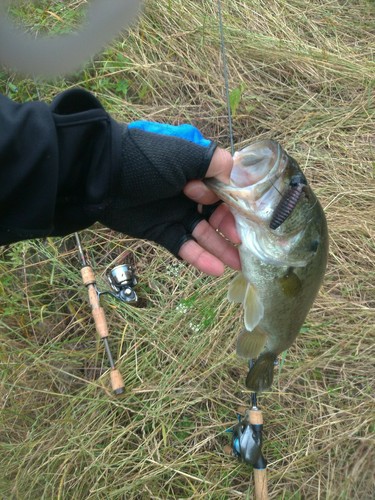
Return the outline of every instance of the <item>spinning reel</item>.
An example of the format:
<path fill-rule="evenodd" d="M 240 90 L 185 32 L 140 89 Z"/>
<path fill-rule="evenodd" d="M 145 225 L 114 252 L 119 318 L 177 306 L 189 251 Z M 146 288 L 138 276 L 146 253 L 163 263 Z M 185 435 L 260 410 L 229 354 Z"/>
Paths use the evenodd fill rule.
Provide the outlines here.
<path fill-rule="evenodd" d="M 121 301 L 126 303 L 138 301 L 137 295 L 133 288 L 137 282 L 132 266 L 124 264 L 117 266 L 107 273 L 107 278 L 113 291 L 108 290 L 100 291 L 97 286 L 96 279 L 93 269 L 88 264 L 86 260 L 78 233 L 74 233 L 82 266 L 81 271 L 82 280 L 87 289 L 92 313 L 96 328 L 98 334 L 103 341 L 111 370 L 110 371 L 111 385 L 114 393 L 117 395 L 123 394 L 125 389 L 123 380 L 119 370 L 115 367 L 115 363 L 110 348 L 108 340 L 109 332 L 104 310 L 100 303 L 100 295 L 108 294 Z"/>
<path fill-rule="evenodd" d="M 123 264 L 115 267 L 106 274 L 107 278 L 111 287 L 113 291 L 98 291 L 99 298 L 103 294 L 108 294 L 121 301 L 126 303 L 133 302 L 137 301 L 138 299 L 136 292 L 135 293 L 134 288 L 137 283 L 137 279 L 134 273 L 134 269 L 131 265 Z"/>

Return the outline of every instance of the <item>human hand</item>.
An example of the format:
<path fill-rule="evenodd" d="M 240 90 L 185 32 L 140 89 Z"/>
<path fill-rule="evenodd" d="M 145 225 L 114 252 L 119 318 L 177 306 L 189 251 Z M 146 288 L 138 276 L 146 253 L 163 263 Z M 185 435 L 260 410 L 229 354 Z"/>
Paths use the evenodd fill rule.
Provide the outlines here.
<path fill-rule="evenodd" d="M 223 273 L 225 264 L 235 269 L 241 269 L 240 261 L 237 249 L 232 245 L 240 243 L 240 239 L 236 230 L 234 218 L 226 204 L 220 204 L 212 214 L 208 221 L 202 220 L 194 229 L 192 234 L 196 241 L 190 240 L 184 243 L 180 249 L 179 256 L 200 270 L 208 274 L 217 276 Z M 233 162 L 231 155 L 225 150 L 217 148 L 212 158 L 206 177 L 215 177 L 228 184 Z M 185 185 L 184 190 L 185 195 L 199 204 L 197 210 L 202 210 L 202 205 L 209 205 L 218 201 L 217 196 L 200 180 L 192 180 Z"/>
<path fill-rule="evenodd" d="M 218 275 L 223 273 L 225 264 L 239 270 L 240 265 L 238 253 L 235 247 L 215 230 L 217 229 L 234 243 L 239 243 L 233 219 L 226 206 L 221 205 L 212 212 L 212 207 L 202 209 L 202 204 L 211 204 L 217 201 L 217 197 L 201 182 L 204 177 L 216 177 L 224 182 L 228 182 L 232 164 L 231 156 L 225 151 L 217 148 L 213 142 L 205 139 L 195 127 L 185 125 L 177 127 L 149 122 L 135 122 L 127 126 L 123 125 L 122 149 L 122 161 L 113 176 L 108 195 L 109 204 L 97 220 L 113 229 L 136 237 L 154 241 L 162 245 L 173 253 L 207 274 Z"/>

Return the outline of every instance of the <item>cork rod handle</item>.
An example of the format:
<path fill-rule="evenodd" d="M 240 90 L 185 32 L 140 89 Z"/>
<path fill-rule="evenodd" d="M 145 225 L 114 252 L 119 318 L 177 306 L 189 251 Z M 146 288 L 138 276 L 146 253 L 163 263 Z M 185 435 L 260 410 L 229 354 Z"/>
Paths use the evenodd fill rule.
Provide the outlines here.
<path fill-rule="evenodd" d="M 111 352 L 110 351 L 108 341 L 108 337 L 109 333 L 104 309 L 100 305 L 99 297 L 96 288 L 96 281 L 94 273 L 91 267 L 87 265 L 81 268 L 81 273 L 83 284 L 87 287 L 89 300 L 97 333 L 103 341 L 108 355 L 111 367 L 110 376 L 112 390 L 117 395 L 124 393 L 124 384 L 123 379 L 119 370 L 115 368 Z"/>
<path fill-rule="evenodd" d="M 255 500 L 268 500 L 269 496 L 268 495 L 267 478 L 266 461 L 264 467 L 265 468 L 257 468 L 255 465 L 253 470 L 254 476 Z M 249 421 L 252 425 L 257 426 L 263 426 L 263 416 L 261 410 L 257 409 L 251 409 L 249 412 Z"/>
<path fill-rule="evenodd" d="M 255 495 L 255 499 L 258 500 L 268 500 L 269 496 L 268 497 L 267 480 L 267 474 L 266 469 L 255 469 L 254 467 L 254 475 Z"/>

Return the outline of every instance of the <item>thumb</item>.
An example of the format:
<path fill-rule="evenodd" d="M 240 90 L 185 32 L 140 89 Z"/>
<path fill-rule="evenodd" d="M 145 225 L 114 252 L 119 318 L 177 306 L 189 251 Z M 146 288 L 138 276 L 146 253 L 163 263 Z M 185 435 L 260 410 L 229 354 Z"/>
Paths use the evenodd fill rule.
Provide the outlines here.
<path fill-rule="evenodd" d="M 229 152 L 220 148 L 216 148 L 211 160 L 210 164 L 205 177 L 214 177 L 226 184 L 228 184 L 230 180 L 230 176 L 233 165 L 233 159 Z M 187 183 L 184 188 L 184 194 L 197 203 L 206 204 L 211 204 L 216 202 L 219 198 L 200 180 L 194 180 Z"/>
<path fill-rule="evenodd" d="M 206 174 L 206 177 L 214 177 L 223 182 L 224 183 L 228 184 L 230 179 L 230 175 L 232 170 L 233 164 L 233 158 L 229 152 L 221 148 L 216 148 L 211 160 L 209 167 Z"/>

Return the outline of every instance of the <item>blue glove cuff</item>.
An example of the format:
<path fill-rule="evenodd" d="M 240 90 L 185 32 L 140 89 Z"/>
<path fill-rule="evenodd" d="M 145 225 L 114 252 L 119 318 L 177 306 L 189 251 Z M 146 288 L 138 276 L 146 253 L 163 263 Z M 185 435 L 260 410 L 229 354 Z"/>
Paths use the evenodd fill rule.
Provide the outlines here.
<path fill-rule="evenodd" d="M 128 129 L 137 129 L 152 133 L 180 138 L 196 144 L 197 145 L 208 148 L 213 142 L 207 139 L 206 139 L 196 127 L 188 124 L 184 124 L 176 126 L 168 124 L 140 120 L 128 124 Z"/>

